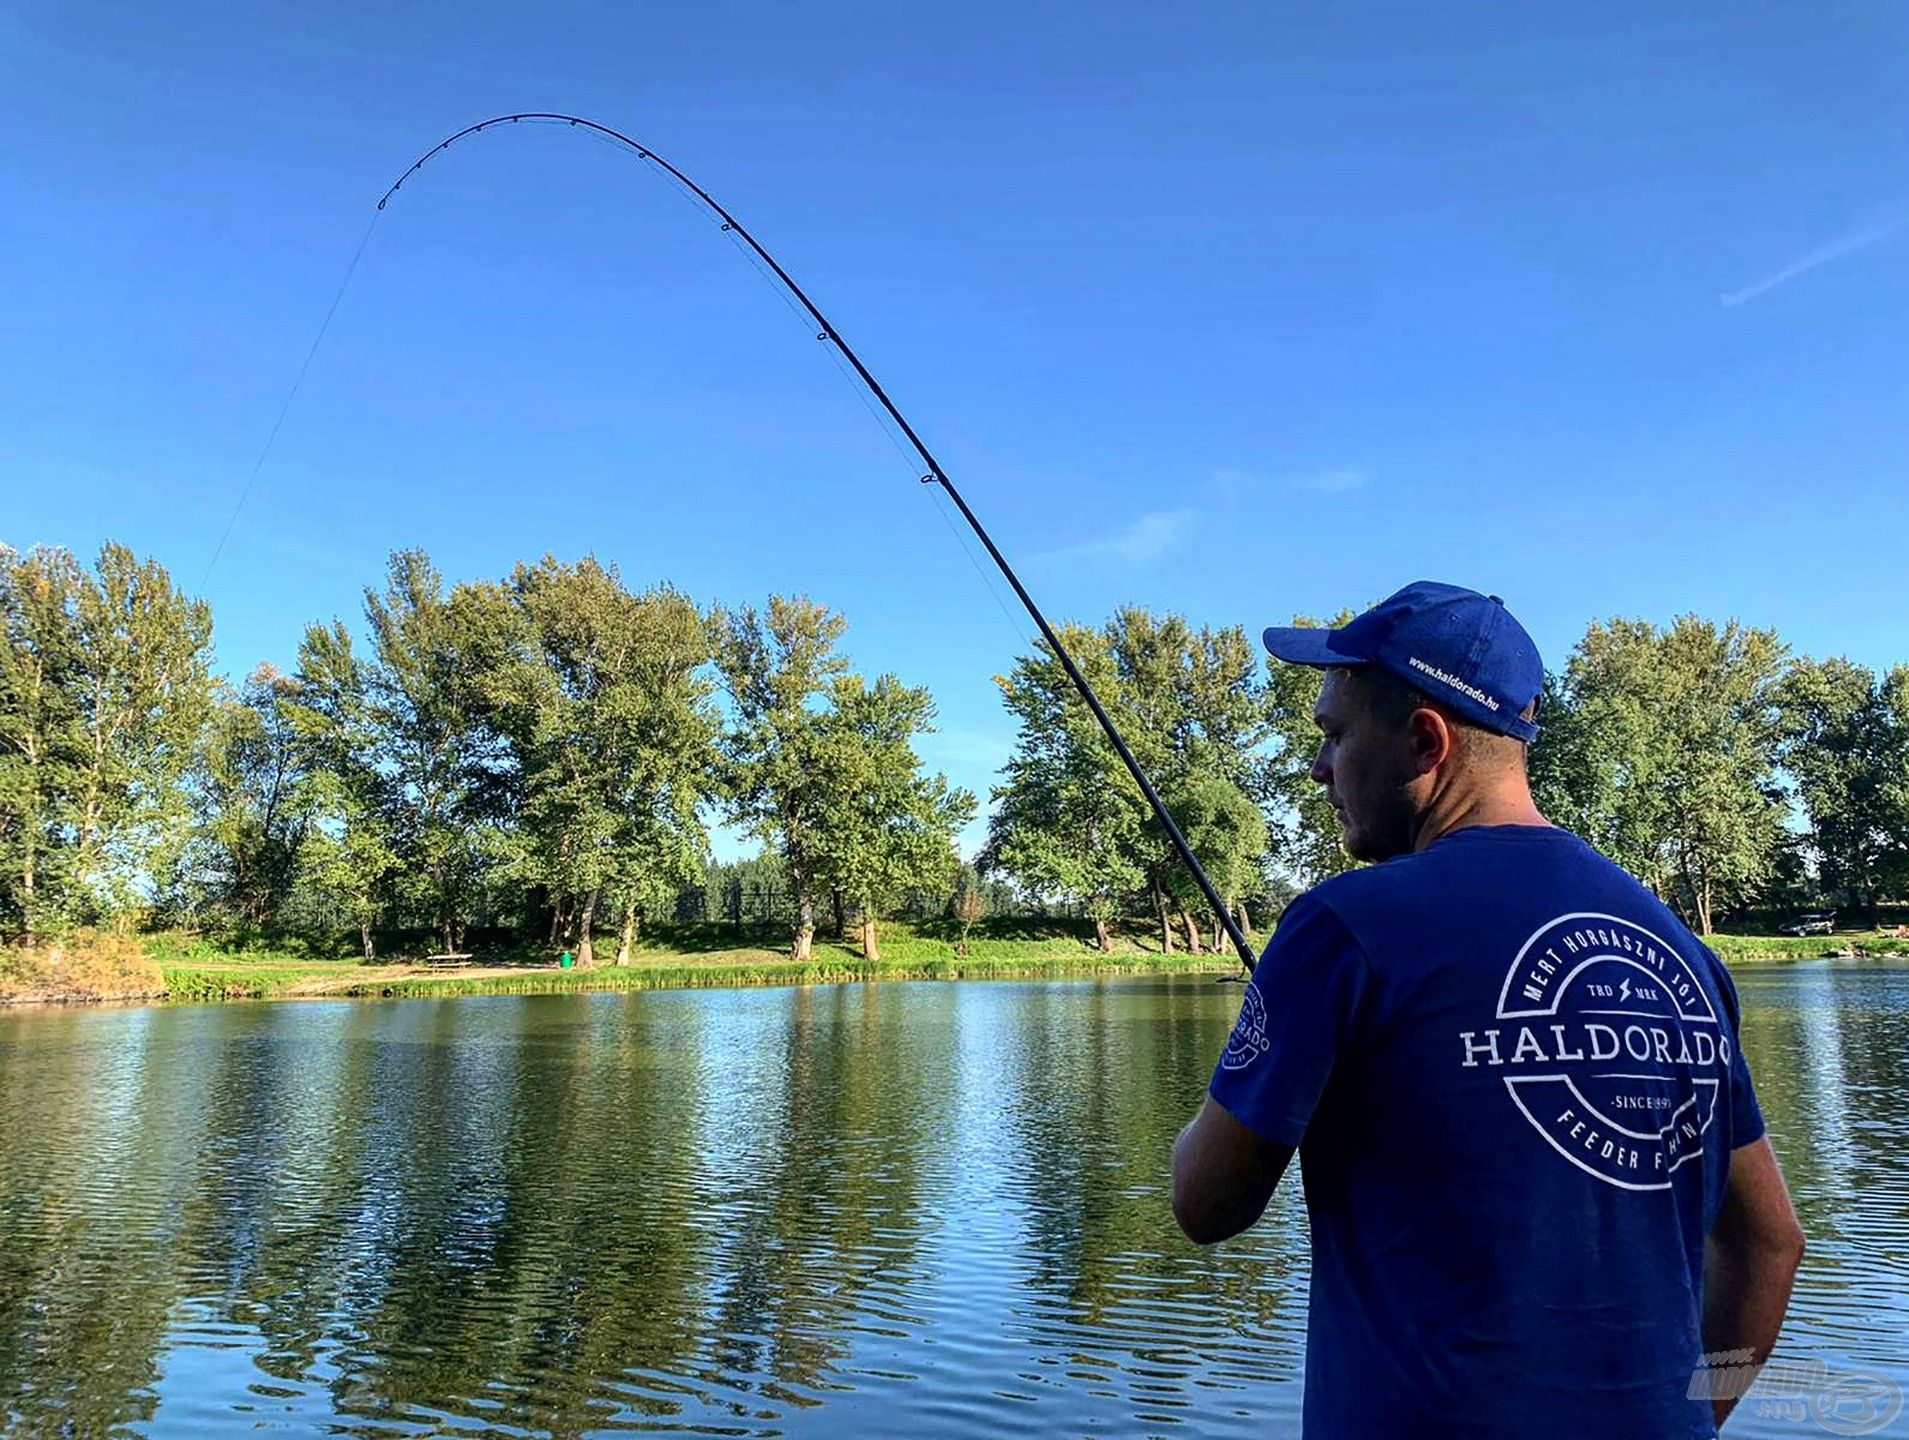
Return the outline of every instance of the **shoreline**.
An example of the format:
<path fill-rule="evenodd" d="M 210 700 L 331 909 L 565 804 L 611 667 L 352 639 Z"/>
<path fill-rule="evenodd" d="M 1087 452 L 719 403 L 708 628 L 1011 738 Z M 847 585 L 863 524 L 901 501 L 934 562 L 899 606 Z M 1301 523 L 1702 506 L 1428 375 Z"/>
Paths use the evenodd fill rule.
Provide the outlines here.
<path fill-rule="evenodd" d="M 165 987 L 116 994 L 49 991 L 0 994 L 0 1010 L 103 1005 L 180 1005 L 272 1000 L 456 998 L 468 996 L 592 993 L 670 989 L 734 989 L 891 982 L 1054 979 L 1212 974 L 1217 977 L 1240 973 L 1237 960 L 1227 955 L 1162 955 L 1140 951 L 1100 956 L 1053 955 L 900 957 L 871 963 L 854 953 L 824 954 L 821 945 L 809 962 L 780 957 L 647 956 L 621 967 L 604 961 L 590 968 L 563 969 L 549 963 L 475 966 L 460 970 L 430 969 L 417 965 L 365 966 L 348 960 L 287 964 L 247 962 L 242 956 L 177 964 L 160 962 Z"/>
<path fill-rule="evenodd" d="M 1166 954 L 1123 937 L 1114 953 L 1102 954 L 1077 940 L 1055 938 L 977 941 L 978 954 L 955 956 L 947 944 L 899 936 L 890 957 L 871 963 L 844 942 L 818 940 L 809 961 L 759 946 L 721 950 L 663 949 L 637 953 L 631 963 L 564 969 L 545 956 L 513 958 L 456 969 L 430 968 L 409 961 L 369 965 L 353 960 L 314 960 L 270 953 L 168 949 L 147 959 L 140 972 L 61 985 L 0 985 L 0 1010 L 113 1004 L 162 1005 L 258 1000 L 443 998 L 681 989 L 729 989 L 924 981 L 1062 979 L 1156 975 L 1239 975 L 1240 967 L 1231 953 Z M 1814 961 L 1909 961 L 1909 945 L 1896 935 L 1865 933 L 1830 937 L 1715 935 L 1707 942 L 1728 968 L 1756 967 Z"/>

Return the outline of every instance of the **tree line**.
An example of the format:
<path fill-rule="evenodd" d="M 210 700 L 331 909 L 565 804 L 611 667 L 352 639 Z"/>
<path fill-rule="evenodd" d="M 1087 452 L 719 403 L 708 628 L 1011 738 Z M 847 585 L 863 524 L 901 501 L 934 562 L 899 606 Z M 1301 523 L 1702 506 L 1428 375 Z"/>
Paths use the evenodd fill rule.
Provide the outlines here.
<path fill-rule="evenodd" d="M 1667 627 L 1624 618 L 1592 623 L 1546 686 L 1530 761 L 1534 792 L 1543 811 L 1634 872 L 1705 935 L 1722 919 L 1776 914 L 1824 901 L 1854 907 L 1874 926 L 1883 902 L 1909 897 L 1909 664 L 1879 674 L 1846 659 L 1793 656 L 1774 631 L 1683 616 Z M 1066 627 L 1061 639 L 1080 662 L 1221 892 L 1250 930 L 1249 902 L 1269 905 L 1350 865 L 1330 803 L 1310 775 L 1318 739 L 1311 715 L 1323 680 L 1318 671 L 1262 661 L 1241 628 L 1194 630 L 1179 618 L 1123 608 L 1100 628 Z M 1049 654 L 1021 658 L 1001 687 L 1019 731 L 992 819 L 984 860 L 1035 891 L 1064 893 L 1095 918 L 1104 945 L 1112 917 L 1144 913 L 1157 918 L 1162 946 L 1171 950 L 1177 921 L 1190 948 L 1202 948 L 1198 898 L 1139 793 Z M 1350 611 L 1325 622 L 1297 615 L 1295 625 L 1342 624 Z"/>
<path fill-rule="evenodd" d="M 190 923 L 312 939 L 347 927 L 370 959 L 380 933 L 425 934 L 446 952 L 460 952 L 475 924 L 573 944 L 588 965 L 606 928 L 625 962 L 645 918 L 669 918 L 685 888 L 706 880 L 710 822 L 725 818 L 765 845 L 792 900 L 794 954 L 809 955 L 818 907 L 832 897 L 856 908 L 867 954 L 877 956 L 876 918 L 908 892 L 950 886 L 960 868 L 953 837 L 975 812 L 974 796 L 925 771 L 911 746 L 935 716 L 927 690 L 855 673 L 840 648 L 844 619 L 808 599 L 773 596 L 764 607 L 702 608 L 667 585 L 635 592 L 596 560 L 519 565 L 505 581 L 447 584 L 421 550 L 393 554 L 382 586 L 366 590 L 361 633 L 337 621 L 307 628 L 290 674 L 262 665 L 236 688 L 213 675 L 209 610 L 180 592 L 162 567 L 109 543 L 90 572 L 64 550 L 0 551 L 0 602 L 7 642 L 0 668 L 0 924 L 27 943 L 75 924 Z"/>
<path fill-rule="evenodd" d="M 212 671 L 212 616 L 156 563 L 109 543 L 89 568 L 61 549 L 0 550 L 0 933 L 31 943 L 77 925 L 176 925 L 333 945 L 344 934 L 370 959 L 383 938 L 461 953 L 476 931 L 574 948 L 587 965 L 609 934 L 620 962 L 653 922 L 777 916 L 795 956 L 808 957 L 820 919 L 858 920 L 864 952 L 878 956 L 881 916 L 948 914 L 965 926 L 1006 898 L 1070 908 L 1111 948 L 1115 924 L 1143 919 L 1165 950 L 1223 948 L 1217 924 L 1110 746 L 1045 647 L 1019 657 L 997 683 L 1016 731 L 975 866 L 962 865 L 954 842 L 978 801 L 922 765 L 913 747 L 935 719 L 927 690 L 855 671 L 843 649 L 844 617 L 806 598 L 773 596 L 761 607 L 702 606 L 666 584 L 635 591 L 595 559 L 518 565 L 506 579 L 447 585 L 423 551 L 398 552 L 364 600 L 362 625 L 311 624 L 288 673 L 262 665 L 235 687 Z M 1533 785 L 1546 812 L 1630 868 L 1707 934 L 1721 919 L 1825 900 L 1867 912 L 1909 892 L 1909 665 L 1878 674 L 1845 659 L 1792 656 L 1774 632 L 1684 616 L 1665 628 L 1638 619 L 1595 622 L 1548 681 L 1532 756 Z M 1234 913 L 1248 930 L 1294 890 L 1347 866 L 1330 806 L 1310 779 L 1318 673 L 1268 663 L 1241 627 L 1209 628 L 1132 607 L 1060 631 Z M 759 858 L 720 866 L 710 858 L 709 827 L 721 821 L 760 842 Z"/>

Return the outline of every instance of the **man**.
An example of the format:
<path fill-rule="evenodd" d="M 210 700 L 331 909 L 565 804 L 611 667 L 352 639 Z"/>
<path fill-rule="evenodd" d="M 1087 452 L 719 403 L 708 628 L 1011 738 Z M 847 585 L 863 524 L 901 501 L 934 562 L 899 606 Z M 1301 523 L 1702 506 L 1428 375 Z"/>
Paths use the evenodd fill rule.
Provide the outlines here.
<path fill-rule="evenodd" d="M 1313 1255 L 1303 1418 L 1307 1436 L 1709 1438 L 1742 1389 L 1698 1372 L 1706 1353 L 1764 1361 L 1776 1339 L 1803 1244 L 1738 1044 L 1738 999 L 1725 969 L 1654 895 L 1575 836 L 1549 825 L 1533 803 L 1524 766 L 1544 671 L 1535 645 L 1496 597 L 1421 581 L 1335 631 L 1269 628 L 1264 641 L 1275 658 L 1327 671 L 1315 715 L 1323 739 L 1311 776 L 1327 789 L 1353 858 L 1379 863 L 1328 880 L 1292 902 L 1256 969 L 1203 1107 L 1174 1147 L 1174 1207 L 1180 1226 L 1200 1244 L 1228 1239 L 1257 1221 L 1295 1150 L 1300 1152 Z"/>

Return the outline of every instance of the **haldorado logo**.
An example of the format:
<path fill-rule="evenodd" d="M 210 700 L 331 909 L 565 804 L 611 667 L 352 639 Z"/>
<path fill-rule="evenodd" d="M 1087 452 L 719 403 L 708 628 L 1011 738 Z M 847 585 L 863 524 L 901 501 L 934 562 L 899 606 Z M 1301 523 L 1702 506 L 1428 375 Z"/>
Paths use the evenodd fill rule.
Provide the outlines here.
<path fill-rule="evenodd" d="M 1242 1008 L 1234 1029 L 1220 1060 L 1221 1067 L 1230 1070 L 1243 1069 L 1271 1047 L 1267 1032 L 1265 1007 L 1257 989 L 1250 983 L 1245 987 Z"/>
<path fill-rule="evenodd" d="M 1630 921 L 1596 912 L 1561 915 L 1531 935 L 1512 962 L 1498 1000 L 1494 1025 L 1458 1034 L 1461 1067 L 1501 1069 L 1510 1100 L 1542 1137 L 1571 1163 L 1612 1185 L 1629 1190 L 1667 1190 L 1673 1171 L 1699 1156 L 1731 1058 L 1730 1039 L 1698 977 L 1674 946 Z"/>

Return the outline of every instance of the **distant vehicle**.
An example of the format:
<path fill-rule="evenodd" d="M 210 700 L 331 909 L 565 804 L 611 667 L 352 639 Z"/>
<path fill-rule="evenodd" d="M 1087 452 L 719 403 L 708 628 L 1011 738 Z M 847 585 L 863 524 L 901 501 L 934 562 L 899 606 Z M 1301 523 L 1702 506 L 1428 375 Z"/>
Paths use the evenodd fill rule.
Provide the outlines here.
<path fill-rule="evenodd" d="M 1830 935 L 1834 932 L 1836 916 L 1834 912 L 1804 912 L 1780 927 L 1780 933 L 1793 936 Z"/>

